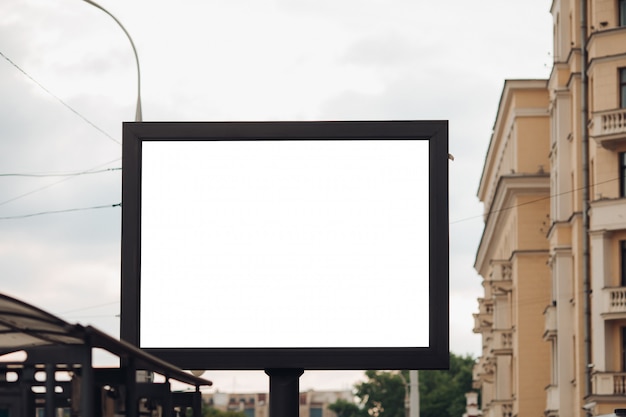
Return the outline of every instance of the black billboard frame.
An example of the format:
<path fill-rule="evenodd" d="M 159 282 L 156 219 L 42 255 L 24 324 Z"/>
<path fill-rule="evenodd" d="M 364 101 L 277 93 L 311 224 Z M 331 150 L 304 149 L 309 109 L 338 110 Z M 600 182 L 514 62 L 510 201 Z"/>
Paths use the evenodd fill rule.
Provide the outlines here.
<path fill-rule="evenodd" d="M 429 347 L 299 348 L 145 348 L 147 352 L 186 369 L 227 370 L 263 370 L 288 369 L 324 370 L 403 369 L 447 369 L 449 365 L 449 230 L 448 201 L 448 121 L 414 121 L 405 121 L 219 122 L 126 122 L 123 128 L 121 310 L 120 339 L 140 347 L 141 260 L 141 151 L 143 141 L 185 140 L 190 141 L 238 140 L 366 140 L 370 139 L 427 140 L 429 144 Z"/>

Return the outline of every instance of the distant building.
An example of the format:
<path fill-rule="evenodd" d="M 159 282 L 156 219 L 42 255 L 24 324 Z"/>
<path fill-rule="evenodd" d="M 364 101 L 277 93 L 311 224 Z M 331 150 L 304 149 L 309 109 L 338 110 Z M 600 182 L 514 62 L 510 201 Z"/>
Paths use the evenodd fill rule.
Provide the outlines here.
<path fill-rule="evenodd" d="M 223 411 L 241 411 L 248 417 L 269 417 L 269 394 L 265 393 L 206 393 L 202 395 L 203 401 L 205 404 Z M 354 397 L 351 391 L 318 391 L 310 390 L 306 392 L 301 392 L 299 396 L 300 412 L 299 417 L 336 417 L 336 413 L 328 409 L 328 405 L 333 403 L 340 399 L 348 401 L 352 401 Z"/>

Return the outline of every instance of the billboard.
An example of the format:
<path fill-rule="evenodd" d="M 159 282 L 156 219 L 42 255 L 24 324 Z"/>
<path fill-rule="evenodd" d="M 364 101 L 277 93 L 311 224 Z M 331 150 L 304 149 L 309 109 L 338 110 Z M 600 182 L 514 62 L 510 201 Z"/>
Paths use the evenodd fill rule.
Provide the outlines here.
<path fill-rule="evenodd" d="M 447 121 L 355 121 L 351 122 L 161 122 L 124 124 L 122 223 L 122 297 L 121 338 L 186 369 L 248 370 L 278 368 L 328 369 L 424 369 L 446 367 L 448 358 L 448 242 Z"/>

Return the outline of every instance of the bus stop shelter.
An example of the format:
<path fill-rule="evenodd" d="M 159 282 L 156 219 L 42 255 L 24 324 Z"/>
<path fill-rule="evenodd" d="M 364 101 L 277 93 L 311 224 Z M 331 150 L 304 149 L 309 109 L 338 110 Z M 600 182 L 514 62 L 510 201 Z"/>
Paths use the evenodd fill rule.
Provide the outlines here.
<path fill-rule="evenodd" d="M 141 416 L 162 417 L 188 416 L 201 417 L 201 398 L 200 387 L 212 385 L 211 381 L 190 374 L 128 343 L 119 340 L 93 327 L 69 323 L 36 307 L 0 293 L 0 358 L 4 359 L 0 364 L 0 417 L 7 417 L 137 417 Z M 102 349 L 119 358 L 120 367 L 101 368 L 93 366 L 93 353 L 95 349 Z M 189 389 L 178 391 L 172 388 L 172 381 L 178 387 L 185 386 Z M 151 375 L 161 375 L 160 382 L 154 382 Z"/>

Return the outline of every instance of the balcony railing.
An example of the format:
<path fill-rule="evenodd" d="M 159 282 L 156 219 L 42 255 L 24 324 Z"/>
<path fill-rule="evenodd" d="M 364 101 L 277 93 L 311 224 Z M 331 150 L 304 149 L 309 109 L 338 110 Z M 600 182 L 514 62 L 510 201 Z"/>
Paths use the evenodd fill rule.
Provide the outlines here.
<path fill-rule="evenodd" d="M 598 395 L 626 395 L 626 373 L 622 372 L 599 372 L 592 375 L 592 384 L 593 394 Z"/>
<path fill-rule="evenodd" d="M 603 314 L 620 313 L 626 313 L 626 287 L 611 287 L 603 289 L 603 298 L 604 304 L 601 310 Z"/>
<path fill-rule="evenodd" d="M 617 109 L 613 110 L 600 112 L 596 112 L 593 114 L 592 121 L 590 125 L 590 133 L 599 144 L 606 148 L 614 148 L 618 143 L 626 141 L 626 109 Z"/>

